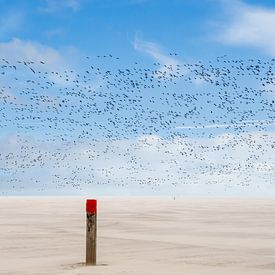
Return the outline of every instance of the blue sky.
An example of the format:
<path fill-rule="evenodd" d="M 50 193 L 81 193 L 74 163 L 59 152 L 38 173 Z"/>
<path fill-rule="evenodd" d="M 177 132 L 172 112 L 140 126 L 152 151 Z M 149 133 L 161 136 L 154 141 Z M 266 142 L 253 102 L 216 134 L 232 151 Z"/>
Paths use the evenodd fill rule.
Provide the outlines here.
<path fill-rule="evenodd" d="M 146 41 L 154 42 L 166 52 L 173 51 L 179 52 L 184 59 L 205 59 L 228 53 L 232 56 L 257 55 L 267 54 L 262 46 L 258 47 L 257 42 L 247 45 L 244 37 L 231 43 L 221 36 L 248 12 L 252 10 L 260 19 L 260 11 L 271 12 L 275 5 L 270 1 L 229 1 L 209 0 L 195 1 L 179 0 L 165 1 L 143 0 L 127 0 L 111 1 L 68 0 L 8 1 L 0 0 L 1 12 L 0 37 L 2 42 L 6 42 L 16 37 L 22 40 L 37 42 L 59 50 L 69 47 L 86 54 L 112 52 L 127 57 L 135 54 L 133 44 L 137 35 Z"/>
<path fill-rule="evenodd" d="M 115 131 L 114 127 L 108 125 L 109 113 L 105 116 L 94 116 L 88 121 L 94 126 L 93 134 L 98 141 L 87 141 L 74 145 L 70 156 L 66 155 L 67 149 L 62 140 L 56 141 L 61 132 L 67 133 L 62 124 L 52 135 L 53 139 L 48 138 L 48 124 L 35 124 L 33 130 L 28 129 L 18 130 L 12 122 L 17 116 L 11 107 L 4 107 L 5 114 L 10 120 L 7 126 L 1 127 L 0 166 L 0 189 L 3 194 L 13 194 L 14 190 L 19 194 L 54 194 L 86 194 L 87 189 L 98 195 L 121 194 L 171 194 L 175 191 L 171 186 L 177 185 L 178 193 L 184 195 L 270 195 L 274 189 L 275 154 L 269 149 L 275 137 L 273 120 L 271 126 L 266 126 L 264 133 L 249 127 L 242 133 L 229 128 L 232 119 L 240 123 L 253 120 L 256 125 L 274 118 L 269 110 L 261 109 L 262 102 L 273 102 L 275 88 L 272 84 L 269 88 L 272 93 L 265 96 L 255 96 L 248 105 L 237 102 L 234 107 L 240 110 L 241 115 L 229 114 L 220 108 L 212 115 L 204 105 L 207 97 L 203 94 L 198 101 L 196 107 L 201 107 L 200 115 L 184 119 L 181 115 L 173 122 L 174 132 L 178 132 L 179 139 L 169 139 L 171 132 L 158 128 L 156 132 L 143 128 L 139 125 L 150 126 L 146 120 L 147 112 L 140 121 L 137 132 L 123 131 L 124 123 L 118 130 L 118 140 L 106 141 L 106 134 L 101 131 L 100 124 L 108 127 L 109 131 Z M 49 71 L 62 71 L 70 68 L 76 71 L 85 71 L 89 64 L 85 56 L 91 56 L 94 65 L 114 70 L 118 67 L 127 68 L 137 61 L 140 67 L 152 67 L 152 63 L 157 62 L 161 71 L 164 64 L 182 65 L 201 61 L 209 65 L 209 60 L 216 60 L 217 56 L 227 55 L 228 59 L 252 59 L 270 60 L 275 57 L 275 1 L 203 0 L 198 1 L 180 0 L 165 1 L 159 0 L 46 0 L 12 1 L 0 0 L 0 57 L 10 60 L 24 59 L 47 62 L 45 69 Z M 160 94 L 162 90 L 157 88 L 150 91 L 142 91 L 142 108 L 157 109 L 167 114 L 172 106 L 163 105 Z M 217 89 L 195 80 L 190 84 L 177 82 L 176 88 L 171 84 L 168 88 L 190 93 L 202 91 L 217 94 Z M 36 150 L 29 150 L 27 153 L 31 168 L 23 168 L 25 160 L 16 159 L 22 165 L 19 171 L 14 161 L 5 162 L 5 156 L 11 153 L 20 155 L 23 141 Z M 43 167 L 32 166 L 32 158 L 39 158 L 38 150 L 51 157 Z M 240 86 L 244 88 L 248 84 L 254 89 L 259 89 L 257 81 L 245 77 L 238 80 Z M 63 166 L 53 167 L 51 161 L 56 158 L 56 152 L 62 152 L 66 157 Z M 95 57 L 110 54 L 121 57 L 118 62 L 96 61 Z M 119 156 L 124 154 L 126 149 L 132 159 L 138 159 L 138 165 L 131 170 L 129 159 Z M 123 119 L 135 115 L 127 106 L 118 113 Z M 98 86 L 102 83 L 95 78 L 92 85 L 96 95 L 105 92 Z M 75 126 L 75 131 L 67 142 L 72 142 L 84 129 L 80 126 Z M 252 156 L 258 156 L 257 148 L 266 148 L 264 153 L 259 156 L 251 169 Z M 58 101 L 56 90 L 50 88 L 46 96 Z M 95 182 L 107 182 L 107 187 L 99 185 L 91 187 L 88 182 L 92 177 Z M 91 151 L 102 156 L 92 161 L 86 158 Z M 0 85 L 12 85 L 12 78 L 1 79 Z M 155 103 L 150 103 L 149 99 L 154 94 L 161 99 Z M 66 119 L 69 113 L 64 109 L 58 119 Z M 5 90 L 6 96 L 18 95 L 19 87 L 17 92 Z M 64 83 L 56 78 L 50 78 L 64 89 Z M 26 81 L 32 72 L 24 73 L 20 77 Z M 73 181 L 82 182 L 83 186 L 71 186 Z M 251 108 L 259 110 L 252 115 L 246 112 Z M 191 156 L 185 155 L 189 147 L 193 148 Z M 170 110 L 182 112 L 182 107 L 178 106 Z M 98 106 L 104 107 L 99 98 L 96 98 Z M 94 173 L 83 172 L 88 166 Z M 75 115 L 74 119 L 81 119 L 82 113 Z M 21 116 L 28 116 L 28 111 L 22 111 Z M 215 148 L 226 146 L 219 153 Z M 204 146 L 213 148 L 208 150 L 200 150 Z M 171 176 L 167 171 L 174 171 L 175 177 Z M 200 135 L 201 128 L 208 135 Z M 246 145 L 254 140 L 254 147 Z M 218 122 L 211 119 L 220 115 Z M 110 154 L 106 147 L 111 148 L 114 153 Z M 229 90 L 229 97 L 233 95 L 233 90 Z M 225 169 L 231 169 L 230 177 Z M 145 187 L 139 189 L 140 181 Z M 18 184 L 15 189 L 10 184 Z M 246 187 L 245 182 L 253 183 Z M 199 163 L 198 156 L 203 160 Z M 78 160 L 79 167 L 74 163 Z M 69 187 L 64 181 L 70 182 Z M 187 139 L 181 136 L 187 134 Z M 233 150 L 230 144 L 235 144 Z M 181 151 L 183 155 L 177 155 Z"/>

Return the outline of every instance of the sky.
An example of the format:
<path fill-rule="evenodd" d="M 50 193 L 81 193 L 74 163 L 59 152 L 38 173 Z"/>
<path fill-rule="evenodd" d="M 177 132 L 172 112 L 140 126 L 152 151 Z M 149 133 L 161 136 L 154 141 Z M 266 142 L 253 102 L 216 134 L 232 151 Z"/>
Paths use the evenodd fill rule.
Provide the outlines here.
<path fill-rule="evenodd" d="M 1 10 L 0 32 L 1 44 L 12 43 L 13 39 L 18 39 L 23 43 L 29 43 L 36 46 L 40 45 L 58 52 L 58 53 L 75 51 L 81 54 L 98 54 L 112 52 L 126 58 L 137 54 L 134 45 L 135 41 L 152 42 L 166 54 L 170 51 L 175 51 L 181 54 L 184 60 L 193 60 L 209 58 L 229 53 L 232 57 L 236 56 L 274 55 L 274 40 L 271 27 L 274 21 L 274 12 L 275 8 L 271 1 L 243 1 L 209 0 L 195 1 L 179 0 L 165 1 L 143 0 L 121 0 L 117 1 L 103 0 L 62 0 L 10 1 L 0 0 Z"/>
<path fill-rule="evenodd" d="M 174 132 L 180 133 L 176 139 L 170 132 L 157 126 L 157 131 L 151 131 L 145 116 L 141 118 L 135 131 L 125 131 L 122 124 L 117 130 L 108 123 L 109 116 L 96 116 L 90 119 L 90 123 L 99 127 L 93 127 L 93 140 L 86 140 L 71 148 L 55 138 L 67 131 L 59 127 L 46 144 L 47 130 L 43 125 L 36 125 L 34 130 L 24 129 L 19 131 L 12 122 L 17 117 L 12 108 L 1 109 L 10 120 L 7 124 L 2 118 L 0 153 L 2 157 L 0 161 L 0 192 L 4 195 L 48 194 L 65 195 L 82 195 L 88 192 L 98 195 L 165 195 L 172 196 L 176 193 L 180 196 L 263 196 L 274 195 L 275 161 L 271 146 L 275 141 L 274 118 L 270 110 L 263 109 L 252 116 L 247 115 L 248 108 L 239 103 L 235 106 L 246 115 L 241 118 L 218 109 L 215 115 L 220 117 L 220 121 L 215 121 L 204 104 L 206 97 L 202 96 L 197 103 L 201 110 L 194 125 L 194 117 L 184 119 L 180 116 L 173 122 Z M 272 60 L 275 56 L 275 1 L 204 0 L 197 1 L 181 0 L 116 0 L 46 0 L 12 1 L 0 0 L 0 57 L 9 60 L 26 59 L 40 61 L 46 61 L 45 70 L 65 70 L 69 68 L 75 71 L 85 71 L 88 65 L 86 57 L 94 57 L 111 54 L 120 58 L 116 63 L 112 61 L 93 61 L 95 65 L 114 70 L 119 66 L 125 68 L 137 60 L 140 67 L 151 67 L 153 62 L 158 62 L 160 70 L 164 70 L 163 64 L 181 65 L 200 62 L 206 63 L 226 55 L 230 59 L 251 59 Z M 23 140 L 36 150 L 27 151 L 28 159 L 37 158 L 37 151 L 52 157 L 57 163 L 56 152 L 66 154 L 69 147 L 72 154 L 64 160 L 63 167 L 53 167 L 50 160 L 45 160 L 40 170 L 34 166 L 21 168 L 18 173 L 18 162 L 26 163 L 26 158 L 17 157 L 17 164 L 13 161 L 5 162 L 4 157 L 10 153 L 20 156 Z M 150 94 L 143 92 L 143 109 L 157 108 L 166 114 L 171 110 L 171 106 L 163 106 L 160 94 L 162 90 L 157 88 L 152 91 L 160 101 L 153 106 L 149 101 Z M 216 91 L 198 80 L 191 85 L 178 81 L 176 92 L 189 89 L 193 91 Z M 231 129 L 233 119 L 237 123 L 269 124 L 263 133 L 252 127 L 243 132 L 237 132 Z M 266 98 L 254 96 L 252 107 L 260 110 L 263 100 L 272 101 L 275 95 L 271 94 Z M 106 140 L 106 132 L 99 125 L 107 126 L 109 131 L 117 131 L 115 140 Z M 251 155 L 259 155 L 259 148 L 266 148 L 249 171 L 246 163 L 251 163 Z M 119 117 L 135 119 L 131 110 L 126 108 L 119 113 Z M 254 89 L 258 85 L 254 80 L 243 78 L 239 84 L 244 87 L 249 83 Z M 86 158 L 92 147 L 101 156 L 92 161 Z M 97 77 L 91 85 L 96 93 L 100 93 L 101 83 Z M 124 151 L 130 158 L 139 159 L 132 170 Z M 191 155 L 177 154 L 188 146 L 193 149 Z M 0 84 L 6 86 L 12 83 L 12 78 L 2 78 Z M 75 136 L 82 132 L 82 126 L 76 126 Z M 61 88 L 65 85 L 62 81 L 52 78 Z M 23 71 L 20 76 L 26 80 L 30 76 Z M 257 146 L 246 145 L 248 140 L 253 140 Z M 182 107 L 173 107 L 173 112 L 181 112 Z M 66 119 L 67 114 L 65 110 L 58 118 Z M 53 96 L 57 93 L 50 88 L 48 96 Z M 199 135 L 201 128 L 208 135 Z M 75 137 L 73 133 L 68 142 L 73 142 Z M 222 150 L 211 150 L 223 146 L 227 147 Z M 26 116 L 28 112 L 22 111 L 21 116 Z M 112 148 L 111 155 L 105 147 Z M 101 103 L 99 99 L 95 99 L 99 107 Z M 231 169 L 230 176 L 225 170 Z M 234 147 L 226 145 L 235 143 Z M 273 92 L 275 87 L 269 86 Z M 237 168 L 240 164 L 245 168 Z M 204 152 L 203 146 L 208 147 Z"/>

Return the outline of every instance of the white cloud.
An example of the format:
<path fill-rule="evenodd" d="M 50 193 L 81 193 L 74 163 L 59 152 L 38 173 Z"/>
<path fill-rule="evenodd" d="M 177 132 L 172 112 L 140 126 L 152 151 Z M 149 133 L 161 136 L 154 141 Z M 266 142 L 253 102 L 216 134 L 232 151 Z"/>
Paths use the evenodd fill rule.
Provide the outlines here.
<path fill-rule="evenodd" d="M 0 59 L 5 59 L 13 65 L 19 66 L 17 61 L 21 62 L 32 62 L 34 63 L 28 66 L 36 70 L 46 71 L 49 72 L 48 76 L 49 80 L 53 81 L 57 84 L 64 85 L 68 86 L 69 85 L 64 78 L 60 78 L 55 74 L 51 74 L 51 72 L 62 72 L 67 69 L 67 70 L 71 70 L 71 66 L 75 65 L 73 60 L 74 56 L 77 56 L 77 52 L 74 48 L 70 47 L 62 48 L 62 52 L 52 47 L 37 42 L 31 41 L 22 40 L 17 38 L 14 38 L 7 42 L 0 42 Z M 24 79 L 29 77 L 26 70 L 25 70 L 23 75 L 21 75 Z M 71 74 L 71 79 L 74 80 L 74 74 Z M 32 73 L 30 69 L 29 71 L 30 75 Z"/>
<path fill-rule="evenodd" d="M 275 30 L 273 26 L 275 26 L 275 9 L 267 8 L 260 6 L 255 6 L 246 4 L 240 1 L 223 1 L 227 10 L 227 15 L 229 19 L 222 28 L 218 40 L 226 44 L 245 46 L 250 46 L 261 49 L 272 56 L 275 56 Z"/>
<path fill-rule="evenodd" d="M 0 42 L 0 63 L 6 65 L 7 65 L 6 60 L 11 68 L 0 81 L 0 99 L 10 102 L 16 100 L 25 102 L 26 98 L 18 92 L 24 90 L 28 85 L 29 78 L 39 82 L 39 80 L 42 74 L 44 82 L 53 82 L 54 85 L 52 85 L 45 90 L 47 93 L 47 98 L 50 102 L 45 102 L 45 106 L 51 102 L 54 104 L 57 99 L 58 95 L 57 91 L 61 88 L 71 88 L 76 86 L 74 82 L 77 78 L 77 74 L 81 69 L 81 65 L 79 62 L 79 52 L 73 47 L 65 47 L 60 50 L 54 48 L 47 45 L 32 41 L 20 40 L 22 39 L 14 38 L 7 42 Z M 95 78 L 84 84 L 80 81 L 79 86 L 80 88 L 99 89 L 103 81 L 99 78 Z M 64 78 L 65 71 L 70 73 L 69 82 L 65 76 Z M 18 81 L 14 81 L 15 77 Z M 32 74 L 34 70 L 35 75 Z"/>
<path fill-rule="evenodd" d="M 12 61 L 31 61 L 39 63 L 41 61 L 46 62 L 45 66 L 50 69 L 54 68 L 57 69 L 64 66 L 65 62 L 64 60 L 58 51 L 48 46 L 35 42 L 22 40 L 17 38 L 13 38 L 13 39 L 7 42 L 0 42 L 0 57 Z"/>
<path fill-rule="evenodd" d="M 78 193 L 81 189 L 84 194 L 91 191 L 95 194 L 113 195 L 121 188 L 121 194 L 130 194 L 132 189 L 144 195 L 164 194 L 171 195 L 174 191 L 173 183 L 177 186 L 177 193 L 183 195 L 207 195 L 210 191 L 211 195 L 232 195 L 247 196 L 253 194 L 257 196 L 261 196 L 269 193 L 274 195 L 274 185 L 275 157 L 271 148 L 274 144 L 275 132 L 264 133 L 258 132 L 252 132 L 241 135 L 229 134 L 219 135 L 212 139 L 204 138 L 178 138 L 170 140 L 164 139 L 158 136 L 143 136 L 134 139 L 89 141 L 76 144 L 53 144 L 41 143 L 29 138 L 19 138 L 15 136 L 2 138 L 0 145 L 0 167 L 5 168 L 0 171 L 2 186 L 1 191 L 10 190 L 10 184 L 19 185 L 12 192 L 18 191 L 19 186 L 27 192 L 34 193 L 43 185 L 46 192 L 50 192 L 51 188 L 53 193 L 59 190 L 64 194 L 68 193 Z M 22 180 L 17 183 L 10 180 L 14 178 Z"/>
<path fill-rule="evenodd" d="M 3 79 L 1 85 L 6 84 L 13 82 L 13 78 L 16 74 L 16 77 L 20 76 L 21 81 L 29 79 L 32 74 L 31 68 L 38 72 L 38 70 L 50 72 L 64 71 L 68 66 L 63 56 L 55 49 L 46 45 L 41 44 L 37 42 L 29 41 L 22 40 L 17 38 L 13 38 L 13 39 L 7 42 L 0 42 L 0 59 L 4 59 L 8 61 L 10 65 L 14 65 L 18 68 L 14 73 L 15 75 L 11 74 L 7 75 L 5 79 L 5 83 Z M 62 79 L 54 74 L 49 73 L 48 76 L 49 81 L 53 81 L 60 85 L 67 85 L 64 79 Z M 33 62 L 33 64 L 29 65 L 28 64 L 29 70 L 24 70 L 20 73 L 18 61 L 21 62 L 21 66 L 25 62 Z M 40 62 L 44 62 L 43 66 Z M 20 86 L 19 82 L 16 84 Z"/>

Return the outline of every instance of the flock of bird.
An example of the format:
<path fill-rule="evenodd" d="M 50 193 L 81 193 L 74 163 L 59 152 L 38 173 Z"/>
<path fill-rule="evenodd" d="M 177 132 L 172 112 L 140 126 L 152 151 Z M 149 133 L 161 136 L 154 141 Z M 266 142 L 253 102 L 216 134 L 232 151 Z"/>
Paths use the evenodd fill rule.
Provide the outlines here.
<path fill-rule="evenodd" d="M 86 56 L 77 69 L 63 65 L 57 69 L 46 60 L 8 60 L 4 57 L 0 61 L 0 127 L 1 131 L 0 160 L 0 190 L 2 194 L 34 189 L 40 192 L 50 190 L 92 190 L 96 188 L 122 187 L 159 189 L 164 187 L 189 188 L 205 185 L 211 190 L 212 186 L 222 186 L 224 192 L 233 188 L 270 188 L 274 183 L 275 149 L 275 60 L 243 59 L 234 60 L 223 56 L 207 62 L 172 62 L 168 65 L 157 62 L 144 66 L 144 62 L 136 61 L 126 67 L 120 57 L 108 54 L 101 56 Z M 174 57 L 178 53 L 169 53 Z"/>

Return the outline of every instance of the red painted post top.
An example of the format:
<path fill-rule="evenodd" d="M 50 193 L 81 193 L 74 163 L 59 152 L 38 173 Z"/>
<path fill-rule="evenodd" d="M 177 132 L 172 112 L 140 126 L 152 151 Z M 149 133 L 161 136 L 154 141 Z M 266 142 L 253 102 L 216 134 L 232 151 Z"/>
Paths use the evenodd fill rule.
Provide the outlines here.
<path fill-rule="evenodd" d="M 89 213 L 96 213 L 97 211 L 97 200 L 93 199 L 87 199 L 86 202 L 86 212 Z"/>

